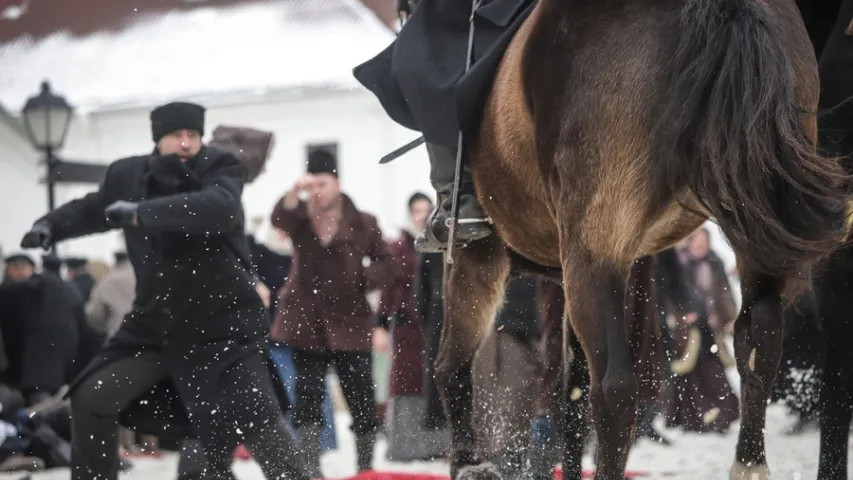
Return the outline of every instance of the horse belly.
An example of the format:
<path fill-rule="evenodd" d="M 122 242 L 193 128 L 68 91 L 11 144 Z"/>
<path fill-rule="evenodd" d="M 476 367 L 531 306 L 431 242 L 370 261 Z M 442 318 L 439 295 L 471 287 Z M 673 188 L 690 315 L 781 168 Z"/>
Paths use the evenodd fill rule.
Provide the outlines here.
<path fill-rule="evenodd" d="M 556 268 L 561 266 L 560 259 L 559 238 L 554 219 L 549 206 L 530 198 L 527 203 L 514 203 L 495 201 L 493 205 L 483 205 L 486 212 L 494 222 L 496 230 L 501 239 L 513 250 L 520 255 L 535 263 L 543 266 Z"/>

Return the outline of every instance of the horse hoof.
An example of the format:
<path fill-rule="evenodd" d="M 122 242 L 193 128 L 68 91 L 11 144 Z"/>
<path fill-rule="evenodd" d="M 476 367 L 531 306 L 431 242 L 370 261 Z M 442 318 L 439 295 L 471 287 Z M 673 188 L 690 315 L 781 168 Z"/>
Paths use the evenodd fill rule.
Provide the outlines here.
<path fill-rule="evenodd" d="M 731 469 L 730 480 L 767 480 L 771 477 L 767 465 L 761 465 L 747 466 L 739 462 L 735 462 Z"/>
<path fill-rule="evenodd" d="M 502 477 L 495 466 L 490 463 L 483 463 L 478 465 L 471 465 L 461 468 L 455 478 L 455 480 L 503 480 Z"/>

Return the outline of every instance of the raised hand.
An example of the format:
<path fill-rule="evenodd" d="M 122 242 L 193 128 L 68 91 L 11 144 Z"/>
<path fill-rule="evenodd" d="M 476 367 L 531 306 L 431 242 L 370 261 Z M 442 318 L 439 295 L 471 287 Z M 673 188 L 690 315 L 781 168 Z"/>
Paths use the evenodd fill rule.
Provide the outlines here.
<path fill-rule="evenodd" d="M 33 225 L 30 231 L 27 232 L 23 237 L 20 244 L 21 248 L 27 249 L 40 248 L 47 250 L 51 247 L 53 237 L 51 227 L 46 223 L 40 222 Z"/>

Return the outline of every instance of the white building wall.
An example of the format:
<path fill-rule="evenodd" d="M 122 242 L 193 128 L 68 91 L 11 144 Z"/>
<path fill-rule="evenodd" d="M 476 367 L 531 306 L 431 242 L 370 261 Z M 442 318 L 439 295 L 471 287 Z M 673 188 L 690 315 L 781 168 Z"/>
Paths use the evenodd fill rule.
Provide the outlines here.
<path fill-rule="evenodd" d="M 0 121 L 0 249 L 4 255 L 20 250 L 19 245 L 22 234 L 28 230 L 35 218 L 44 213 L 47 205 L 46 188 L 38 182 L 44 175 L 43 166 L 38 164 L 38 156 L 29 145 L 28 141 L 5 124 Z"/>

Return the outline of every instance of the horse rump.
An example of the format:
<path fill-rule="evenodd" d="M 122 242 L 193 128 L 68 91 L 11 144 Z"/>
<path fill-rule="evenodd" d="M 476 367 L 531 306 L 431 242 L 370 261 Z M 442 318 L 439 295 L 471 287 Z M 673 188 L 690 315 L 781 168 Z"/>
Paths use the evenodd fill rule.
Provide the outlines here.
<path fill-rule="evenodd" d="M 718 222 L 741 261 L 753 272 L 785 278 L 789 299 L 809 281 L 811 264 L 838 248 L 844 234 L 843 210 L 850 195 L 845 192 L 845 177 L 838 159 L 821 157 L 815 149 L 815 113 L 806 109 L 816 108 L 818 89 L 817 68 L 804 26 L 801 33 L 805 44 L 801 51 L 786 45 L 784 37 L 797 32 L 781 32 L 781 15 L 759 0 L 686 0 L 680 13 L 680 37 L 671 68 L 671 89 L 657 127 L 656 138 L 660 140 L 667 179 L 674 193 L 689 189 L 709 215 Z M 797 64 L 809 67 L 798 77 Z M 776 1 L 773 8 L 787 8 Z"/>

